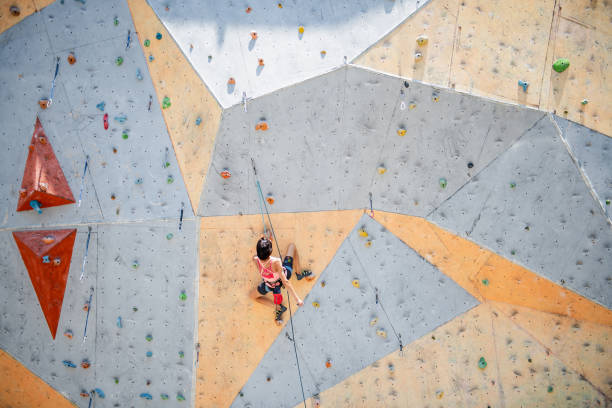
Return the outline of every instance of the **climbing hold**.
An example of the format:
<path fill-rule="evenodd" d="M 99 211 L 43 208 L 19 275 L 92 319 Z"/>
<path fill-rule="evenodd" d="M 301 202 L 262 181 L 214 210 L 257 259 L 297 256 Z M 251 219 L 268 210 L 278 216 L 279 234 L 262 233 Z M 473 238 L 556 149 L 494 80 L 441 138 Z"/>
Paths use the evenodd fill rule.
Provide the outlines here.
<path fill-rule="evenodd" d="M 72 65 L 76 62 L 76 58 L 74 54 L 75 53 L 70 53 L 67 58 L 68 63 L 71 65 Z"/>
<path fill-rule="evenodd" d="M 86 301 L 82 309 L 83 311 L 87 312 L 89 311 L 89 307 L 90 307 L 89 301 Z"/>
<path fill-rule="evenodd" d="M 485 279 L 482 280 L 482 284 L 486 286 L 490 285 L 489 284 L 489 280 L 485 278 Z"/>
<path fill-rule="evenodd" d="M 179 298 L 181 301 L 185 301 L 187 300 L 187 296 L 184 290 L 180 293 Z"/>
<path fill-rule="evenodd" d="M 30 207 L 35 210 L 38 214 L 42 214 L 41 204 L 40 201 L 36 200 L 31 200 L 29 203 Z"/>
<path fill-rule="evenodd" d="M 177 393 L 177 397 L 176 397 L 178 401 L 185 401 L 185 398 L 181 393 Z"/>
<path fill-rule="evenodd" d="M 179 358 L 184 358 L 184 353 L 183 351 L 180 351 L 178 352 Z"/>
<path fill-rule="evenodd" d="M 171 102 L 169 96 L 168 98 L 167 96 L 163 98 L 162 103 L 162 108 L 165 109 L 169 108 L 171 106 Z"/>
<path fill-rule="evenodd" d="M 436 394 L 436 398 L 438 399 L 442 399 L 444 395 L 444 392 L 442 391 L 437 391 Z"/>
<path fill-rule="evenodd" d="M 400 136 L 405 136 L 406 134 L 406 129 L 402 128 L 401 128 L 397 130 L 397 134 Z"/>
<path fill-rule="evenodd" d="M 516 187 L 516 183 L 515 182 L 511 182 L 510 184 L 510 188 L 514 189 Z"/>
<path fill-rule="evenodd" d="M 312 305 L 315 308 L 319 308 L 320 306 L 319 302 L 315 301 L 314 302 L 313 300 Z"/>
<path fill-rule="evenodd" d="M 411 102 L 409 105 L 409 109 L 411 110 L 415 109 L 417 105 L 416 104 L 415 102 Z"/>
<path fill-rule="evenodd" d="M 197 117 L 195 121 L 196 126 L 199 126 L 200 125 L 202 121 L 201 117 Z"/>
<path fill-rule="evenodd" d="M 265 64 L 264 65 L 264 60 L 261 58 L 259 58 L 258 61 L 258 65 L 260 66 L 264 66 Z"/>
<path fill-rule="evenodd" d="M 168 240 L 171 240 L 173 238 L 173 234 L 172 233 L 168 233 L 166 236 L 167 241 Z"/>
<path fill-rule="evenodd" d="M 140 69 L 138 68 L 136 72 L 136 78 L 139 80 L 143 80 L 143 76 Z"/>
<path fill-rule="evenodd" d="M 529 85 L 529 83 L 525 81 L 521 80 L 519 80 L 518 83 L 518 85 L 522 87 L 524 92 L 526 93 Z"/>
<path fill-rule="evenodd" d="M 231 76 L 228 80 L 228 85 L 235 85 L 236 83 L 235 79 L 232 77 Z"/>
<path fill-rule="evenodd" d="M 59 266 L 61 263 L 61 258 L 57 257 L 55 258 L 54 258 L 53 262 L 54 266 Z"/>
<path fill-rule="evenodd" d="M 419 46 L 423 46 L 427 44 L 428 42 L 428 37 L 424 35 L 421 35 L 417 37 L 416 41 Z"/>
<path fill-rule="evenodd" d="M 303 26 L 299 26 L 298 28 L 298 32 L 299 34 L 303 34 L 305 30 Z"/>
<path fill-rule="evenodd" d="M 157 40 L 161 40 L 162 38 L 162 34 L 158 32 L 157 32 L 155 37 L 156 37 Z"/>
<path fill-rule="evenodd" d="M 138 260 L 134 260 L 132 264 L 132 268 L 134 269 L 138 269 L 139 267 L 139 262 Z"/>
<path fill-rule="evenodd" d="M 108 130 L 109 125 L 108 118 L 108 113 L 105 113 L 103 117 L 103 121 L 104 129 L 107 130 Z"/>
<path fill-rule="evenodd" d="M 269 203 L 267 204 L 273 205 L 275 201 L 274 197 L 270 195 L 266 198 L 266 201 Z"/>
<path fill-rule="evenodd" d="M 324 280 L 320 282 L 321 287 L 325 287 L 326 286 L 326 282 Z"/>
<path fill-rule="evenodd" d="M 96 106 L 99 110 L 103 112 L 105 108 L 105 102 L 103 101 L 99 103 Z"/>
<path fill-rule="evenodd" d="M 210 63 L 211 62 L 213 57 L 211 56 L 213 55 L 208 55 L 208 62 Z"/>
<path fill-rule="evenodd" d="M 511 255 L 515 255 L 516 254 L 516 250 L 511 250 Z"/>
<path fill-rule="evenodd" d="M 382 338 L 386 338 L 387 336 L 387 334 L 385 330 L 381 329 L 378 329 L 380 330 L 376 330 L 378 331 L 376 332 L 378 336 Z"/>
<path fill-rule="evenodd" d="M 160 398 L 163 400 L 168 400 L 169 398 L 168 394 L 162 393 L 161 395 L 160 393 Z"/>
<path fill-rule="evenodd" d="M 141 392 L 140 397 L 148 400 L 152 400 L 152 398 L 153 398 L 151 394 L 147 393 L 142 393 Z"/>
<path fill-rule="evenodd" d="M 64 335 L 66 338 L 71 339 L 73 338 L 73 333 L 70 329 L 66 329 L 68 330 L 65 330 Z"/>
<path fill-rule="evenodd" d="M 43 110 L 45 109 L 49 106 L 50 102 L 48 99 L 44 98 L 43 98 L 38 101 L 39 105 Z"/>
<path fill-rule="evenodd" d="M 467 165 L 468 168 L 470 169 L 474 167 L 474 164 L 472 162 L 468 162 Z"/>
<path fill-rule="evenodd" d="M 152 62 L 154 61 L 154 59 L 153 55 L 149 55 L 149 61 Z"/>
<path fill-rule="evenodd" d="M 320 53 L 320 54 L 322 58 L 326 56 L 327 52 L 325 50 L 321 50 Z"/>
<path fill-rule="evenodd" d="M 151 342 L 153 340 L 153 336 L 151 334 L 147 334 L 145 338 L 147 340 L 145 341 Z"/>
<path fill-rule="evenodd" d="M 326 368 L 331 368 L 332 366 L 331 361 L 329 358 L 325 363 Z"/>
<path fill-rule="evenodd" d="M 440 99 L 438 94 L 434 93 L 432 96 L 432 100 L 435 102 L 439 102 L 439 98 Z"/>
<path fill-rule="evenodd" d="M 444 178 L 440 178 L 439 180 L 439 184 L 441 188 L 446 188 L 447 186 L 447 180 Z"/>
<path fill-rule="evenodd" d="M 114 117 L 115 122 L 116 121 L 122 124 L 122 123 L 126 122 L 127 118 L 128 117 L 124 114 Z"/>
<path fill-rule="evenodd" d="M 368 237 L 368 234 L 366 230 L 363 227 L 358 230 L 358 232 L 359 236 L 364 237 Z"/>
<path fill-rule="evenodd" d="M 125 140 L 127 140 L 129 137 L 127 130 L 124 130 L 122 133 L 122 138 Z"/>
<path fill-rule="evenodd" d="M 265 131 L 269 129 L 267 122 L 263 120 L 256 124 L 255 129 L 256 130 L 258 130 Z"/>
<path fill-rule="evenodd" d="M 80 363 L 82 364 L 80 364 L 83 369 L 87 369 L 91 366 L 90 362 L 86 359 L 85 359 Z"/>
<path fill-rule="evenodd" d="M 152 357 L 153 354 L 152 351 L 147 351 L 146 354 L 147 357 Z"/>
<path fill-rule="evenodd" d="M 116 324 L 118 328 L 122 328 L 123 327 L 122 324 L 122 320 L 121 316 L 118 316 L 117 319 Z"/>
<path fill-rule="evenodd" d="M 166 184 L 172 184 L 174 181 L 174 177 L 172 175 L 168 175 L 167 178 L 166 182 L 168 183 Z"/>
<path fill-rule="evenodd" d="M 137 185 L 141 185 L 143 182 L 143 178 L 138 178 L 135 180 L 135 184 Z"/>
<path fill-rule="evenodd" d="M 231 177 L 231 173 L 227 170 L 223 170 L 220 174 L 220 176 L 224 179 L 229 179 Z"/>
<path fill-rule="evenodd" d="M 95 388 L 94 391 L 98 396 L 99 398 L 104 399 L 105 397 L 105 393 L 99 388 Z"/>
<path fill-rule="evenodd" d="M 80 395 L 81 397 L 86 398 L 90 397 L 90 394 L 85 390 L 81 390 Z"/>
<path fill-rule="evenodd" d="M 247 14 L 251 13 L 252 9 L 249 5 L 245 10 L 245 11 Z"/>
<path fill-rule="evenodd" d="M 65 367 L 72 368 L 76 368 L 76 365 L 69 360 L 64 360 L 63 363 Z"/>
<path fill-rule="evenodd" d="M 582 105 L 587 105 L 589 101 L 587 99 L 583 99 L 581 102 Z"/>
<path fill-rule="evenodd" d="M 422 60 L 423 58 L 423 54 L 420 52 L 416 52 L 414 56 L 415 61 L 417 61 L 417 62 Z"/>
<path fill-rule="evenodd" d="M 134 306 L 133 309 L 132 307 L 133 312 L 137 312 L 138 310 L 138 308 Z"/>
<path fill-rule="evenodd" d="M 385 165 L 380 165 L 377 169 L 378 173 L 382 175 L 383 174 L 388 170 L 383 166 Z"/>
<path fill-rule="evenodd" d="M 124 61 L 123 57 L 120 56 L 116 58 L 115 62 L 117 66 L 121 66 L 122 65 Z"/>
<path fill-rule="evenodd" d="M 42 263 L 46 264 L 50 263 L 49 255 L 46 255 L 42 257 Z"/>
<path fill-rule="evenodd" d="M 570 62 L 568 59 L 564 58 L 559 58 L 554 62 L 552 67 L 556 72 L 560 73 L 564 71 L 570 66 Z"/>
<path fill-rule="evenodd" d="M 372 246 L 372 242 L 373 241 L 370 240 L 366 241 L 365 246 L 369 248 L 370 247 Z"/>
<path fill-rule="evenodd" d="M 283 8 L 282 3 L 278 3 L 277 6 L 278 8 L 282 9 Z"/>
<path fill-rule="evenodd" d="M 378 318 L 374 317 L 376 318 L 373 318 L 370 322 L 370 326 L 375 326 L 378 322 Z"/>
<path fill-rule="evenodd" d="M 481 369 L 485 369 L 487 367 L 487 363 L 484 357 L 480 357 L 479 361 L 478 362 L 478 367 Z"/>
<path fill-rule="evenodd" d="M 552 393 L 554 389 L 552 385 L 549 385 L 547 388 L 547 392 L 550 393 Z"/>
<path fill-rule="evenodd" d="M 352 279 L 352 285 L 356 288 L 360 288 L 360 284 L 358 279 L 354 279 L 353 281 Z"/>
<path fill-rule="evenodd" d="M 117 26 L 118 26 L 119 22 L 118 18 L 119 17 L 115 16 L 113 22 L 114 25 Z"/>
<path fill-rule="evenodd" d="M 258 37 L 258 36 L 257 32 L 253 31 L 250 34 L 252 40 L 256 40 Z"/>
<path fill-rule="evenodd" d="M 15 5 L 11 6 L 10 6 L 9 10 L 11 15 L 16 17 L 20 15 L 21 12 L 19 7 Z"/>
<path fill-rule="evenodd" d="M 145 39 L 144 41 L 144 45 L 145 47 L 149 47 L 150 45 L 150 41 L 149 39 Z"/>
<path fill-rule="evenodd" d="M 116 385 L 117 384 L 119 383 L 119 378 L 118 377 L 114 377 L 114 381 Z"/>
<path fill-rule="evenodd" d="M 48 235 L 42 238 L 42 242 L 45 244 L 50 244 L 54 242 L 55 240 L 54 236 L 50 235 Z"/>
<path fill-rule="evenodd" d="M 609 206 L 611 204 L 611 200 L 610 199 L 606 199 L 605 203 Z"/>

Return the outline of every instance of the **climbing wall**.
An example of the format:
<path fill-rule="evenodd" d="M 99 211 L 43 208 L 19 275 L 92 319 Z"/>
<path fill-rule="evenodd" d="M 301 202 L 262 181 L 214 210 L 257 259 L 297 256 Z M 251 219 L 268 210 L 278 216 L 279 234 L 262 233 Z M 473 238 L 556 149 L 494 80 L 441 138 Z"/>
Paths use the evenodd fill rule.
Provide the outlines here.
<path fill-rule="evenodd" d="M 0 155 L 0 319 L 0 371 L 10 373 L 0 387 L 0 406 L 76 406 L 82 407 L 399 406 L 612 406 L 610 341 L 612 322 L 612 172 L 609 156 L 612 116 L 609 109 L 610 2 L 585 0 L 345 1 L 213 2 L 141 0 L 84 1 L 0 0 L 0 138 L 5 147 Z M 270 234 L 282 255 L 291 242 L 296 245 L 295 272 L 312 269 L 315 279 L 291 279 L 303 306 L 282 292 L 291 309 L 277 327 L 272 310 L 248 296 L 261 280 L 252 259 L 256 240 Z M 560 73 L 552 66 L 565 57 L 570 65 Z"/>

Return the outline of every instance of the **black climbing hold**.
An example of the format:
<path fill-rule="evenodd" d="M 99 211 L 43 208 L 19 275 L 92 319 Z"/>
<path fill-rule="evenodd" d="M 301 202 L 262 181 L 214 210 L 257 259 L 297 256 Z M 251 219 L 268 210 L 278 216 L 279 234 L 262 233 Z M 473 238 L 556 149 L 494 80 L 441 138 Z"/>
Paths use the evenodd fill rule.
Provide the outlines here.
<path fill-rule="evenodd" d="M 474 164 L 472 162 L 468 162 L 467 167 L 470 169 L 474 167 Z"/>
<path fill-rule="evenodd" d="M 404 86 L 407 88 L 409 88 L 409 84 L 410 85 L 408 81 L 404 81 Z"/>

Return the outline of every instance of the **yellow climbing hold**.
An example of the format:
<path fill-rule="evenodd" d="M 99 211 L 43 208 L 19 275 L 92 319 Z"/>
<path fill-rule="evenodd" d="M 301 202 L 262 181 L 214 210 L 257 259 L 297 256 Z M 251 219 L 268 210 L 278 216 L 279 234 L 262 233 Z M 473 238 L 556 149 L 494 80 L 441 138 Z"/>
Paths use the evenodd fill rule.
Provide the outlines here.
<path fill-rule="evenodd" d="M 397 130 L 397 134 L 400 136 L 405 136 L 406 134 L 406 129 L 401 128 Z"/>
<path fill-rule="evenodd" d="M 372 246 L 372 242 L 373 241 L 370 240 L 366 241 L 365 245 L 366 247 L 370 247 Z"/>
<path fill-rule="evenodd" d="M 354 279 L 352 282 L 352 285 L 356 288 L 360 288 L 360 284 L 358 279 Z"/>
<path fill-rule="evenodd" d="M 432 100 L 435 102 L 439 102 L 439 95 L 435 94 L 432 96 Z"/>
<path fill-rule="evenodd" d="M 378 318 L 374 317 L 376 318 L 373 318 L 370 322 L 370 326 L 375 326 L 378 322 Z"/>
<path fill-rule="evenodd" d="M 380 330 L 376 330 L 378 331 L 376 332 L 378 336 L 382 338 L 386 338 L 387 336 L 387 334 L 385 330 L 381 329 L 378 329 Z"/>
<path fill-rule="evenodd" d="M 411 109 L 411 110 L 416 108 L 416 106 L 417 106 L 415 102 L 411 102 L 409 105 L 409 109 Z"/>
<path fill-rule="evenodd" d="M 382 175 L 383 174 L 388 170 L 383 166 L 382 165 L 377 168 L 378 173 Z"/>
<path fill-rule="evenodd" d="M 303 34 L 304 32 L 304 28 L 303 26 L 299 26 L 298 29 L 299 34 Z"/>
<path fill-rule="evenodd" d="M 363 227 L 358 230 L 359 236 L 364 237 L 368 237 L 368 234 Z"/>
<path fill-rule="evenodd" d="M 312 304 L 313 307 L 317 308 L 321 307 L 320 306 L 319 302 L 315 301 L 313 301 Z"/>
<path fill-rule="evenodd" d="M 423 46 L 427 44 L 428 42 L 428 37 L 424 35 L 421 35 L 417 37 L 416 41 L 419 46 Z"/>
<path fill-rule="evenodd" d="M 444 395 L 444 392 L 443 391 L 440 391 L 436 392 L 436 398 L 438 399 L 442 399 Z"/>

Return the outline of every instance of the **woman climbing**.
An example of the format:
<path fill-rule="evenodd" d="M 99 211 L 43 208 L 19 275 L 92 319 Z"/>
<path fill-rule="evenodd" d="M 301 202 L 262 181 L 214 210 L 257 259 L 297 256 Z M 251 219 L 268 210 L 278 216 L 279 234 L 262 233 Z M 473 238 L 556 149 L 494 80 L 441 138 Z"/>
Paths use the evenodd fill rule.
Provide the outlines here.
<path fill-rule="evenodd" d="M 263 237 L 258 240 L 256 247 L 257 256 L 252 257 L 257 266 L 262 282 L 255 288 L 251 290 L 250 295 L 251 298 L 261 304 L 275 308 L 275 321 L 277 325 L 283 324 L 282 315 L 288 309 L 282 304 L 283 298 L 281 292 L 281 287 L 286 287 L 288 291 L 294 298 L 298 306 L 302 306 L 303 302 L 299 297 L 289 280 L 292 276 L 294 265 L 294 258 L 296 251 L 294 244 L 289 244 L 285 257 L 282 263 L 280 259 L 271 256 L 273 250 L 272 241 Z M 300 280 L 304 278 L 311 280 L 315 278 L 311 270 L 304 270 L 300 273 L 296 272 L 297 279 Z M 273 300 L 265 297 L 268 292 L 273 292 Z"/>

